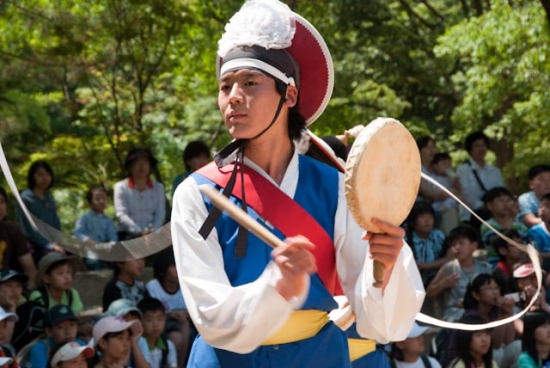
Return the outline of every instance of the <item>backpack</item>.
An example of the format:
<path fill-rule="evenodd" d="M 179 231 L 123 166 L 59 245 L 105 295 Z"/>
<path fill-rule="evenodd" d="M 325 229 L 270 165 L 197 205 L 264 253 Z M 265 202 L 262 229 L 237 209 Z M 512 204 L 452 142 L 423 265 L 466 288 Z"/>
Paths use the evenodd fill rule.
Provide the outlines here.
<path fill-rule="evenodd" d="M 432 340 L 430 350 L 430 355 L 440 362 L 442 366 L 446 366 L 454 357 L 455 353 L 453 345 L 453 334 L 452 330 L 448 329 L 441 329 L 437 334 Z"/>
<path fill-rule="evenodd" d="M 14 327 L 14 330 L 11 342 L 16 351 L 20 351 L 25 346 L 34 340 L 42 336 L 44 332 L 44 319 L 49 308 L 49 297 L 46 288 L 43 286 L 37 289 L 40 293 L 40 297 L 33 301 L 28 301 L 19 306 L 16 311 L 19 318 Z M 73 294 L 70 289 L 65 292 L 67 292 L 67 298 L 69 306 L 73 303 Z"/>
<path fill-rule="evenodd" d="M 432 368 L 432 366 L 427 356 L 421 355 L 420 358 L 421 359 L 423 364 L 425 368 Z M 390 367 L 392 368 L 396 368 L 396 365 L 394 361 L 392 361 L 394 360 L 390 361 Z"/>

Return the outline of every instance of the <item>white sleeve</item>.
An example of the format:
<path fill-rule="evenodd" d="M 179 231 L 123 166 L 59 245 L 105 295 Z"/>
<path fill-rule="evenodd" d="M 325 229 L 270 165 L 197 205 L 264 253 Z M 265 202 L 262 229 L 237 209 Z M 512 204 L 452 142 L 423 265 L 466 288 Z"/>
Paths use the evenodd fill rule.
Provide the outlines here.
<path fill-rule="evenodd" d="M 168 344 L 168 352 L 167 361 L 168 367 L 177 367 L 177 356 L 175 346 L 173 342 L 169 340 L 167 340 Z"/>
<path fill-rule="evenodd" d="M 133 220 L 128 214 L 128 209 L 129 205 L 127 195 L 128 187 L 125 183 L 125 181 L 120 181 L 114 185 L 114 204 L 116 216 L 123 229 L 132 233 L 138 233 L 142 230 Z"/>
<path fill-rule="evenodd" d="M 142 336 L 138 339 L 138 346 L 144 358 L 150 366 L 151 362 L 151 358 L 149 352 L 149 350 L 146 339 Z"/>
<path fill-rule="evenodd" d="M 477 180 L 474 175 L 471 167 L 467 164 L 463 164 L 458 167 L 457 172 L 459 179 L 461 187 L 461 192 L 465 203 L 473 210 L 477 209 L 483 205 L 481 199 L 476 196 L 480 189 Z"/>
<path fill-rule="evenodd" d="M 393 341 L 401 341 L 406 339 L 413 325 L 416 315 L 420 311 L 425 295 L 424 286 L 409 246 L 404 244 L 393 270 L 388 284 L 383 292 L 379 289 L 373 287 L 373 262 L 369 255 L 368 242 L 361 239 L 363 231 L 353 219 L 347 207 L 344 194 L 343 175 L 339 187 L 339 200 L 335 223 L 335 242 L 338 273 L 342 287 L 357 317 L 357 331 L 363 337 L 372 339 L 384 344 Z"/>
<path fill-rule="evenodd" d="M 236 287 L 231 285 L 224 270 L 224 260 L 215 227 L 205 241 L 198 232 L 207 215 L 207 210 L 194 179 L 190 176 L 175 191 L 172 215 L 172 235 L 178 276 L 188 311 L 202 337 L 212 346 L 239 353 L 246 353 L 252 351 L 273 334 L 285 323 L 293 309 L 299 308 L 305 300 L 308 292 L 291 302 L 284 299 L 275 289 L 275 285 L 282 275 L 274 262 L 269 263 L 261 276 L 253 282 Z"/>
<path fill-rule="evenodd" d="M 164 190 L 164 186 L 159 182 L 155 182 L 154 185 L 155 193 L 157 197 L 157 205 L 155 209 L 153 226 L 155 230 L 159 229 L 164 224 L 166 216 L 166 199 Z"/>

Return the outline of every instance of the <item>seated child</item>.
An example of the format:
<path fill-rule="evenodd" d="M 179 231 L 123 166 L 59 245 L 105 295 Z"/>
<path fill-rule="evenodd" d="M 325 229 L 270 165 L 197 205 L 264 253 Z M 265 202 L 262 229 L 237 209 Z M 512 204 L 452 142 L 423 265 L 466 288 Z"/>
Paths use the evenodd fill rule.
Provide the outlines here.
<path fill-rule="evenodd" d="M 137 304 L 142 314 L 143 335 L 147 341 L 148 351 L 150 358 L 151 368 L 178 367 L 175 347 L 172 342 L 162 336 L 164 332 L 166 324 L 166 313 L 164 305 L 158 299 L 152 298 L 144 298 Z"/>
<path fill-rule="evenodd" d="M 493 248 L 498 255 L 500 260 L 496 265 L 494 271 L 494 275 L 497 282 L 500 286 L 504 288 L 503 293 L 509 293 L 515 290 L 515 288 L 512 283 L 512 275 L 513 269 L 516 264 L 525 260 L 526 254 L 505 240 L 497 236 L 493 241 Z M 502 234 L 521 244 L 524 243 L 523 238 L 516 230 L 512 229 L 502 230 Z"/>
<path fill-rule="evenodd" d="M 475 331 L 455 330 L 453 336 L 456 359 L 448 366 L 454 368 L 469 368 L 473 367 L 486 368 L 498 368 L 492 357 L 492 340 L 490 332 L 487 330 Z M 460 321 L 461 323 L 472 324 L 481 324 L 485 322 L 480 316 L 465 316 Z"/>
<path fill-rule="evenodd" d="M 456 174 L 452 169 L 452 161 L 450 155 L 447 153 L 436 153 L 432 161 L 431 168 L 433 173 L 432 178 L 459 197 L 461 197 L 461 192 L 460 183 Z M 437 213 L 441 214 L 440 228 L 446 235 L 452 229 L 458 226 L 460 221 L 458 203 L 453 197 L 448 197 L 441 201 L 433 202 L 432 206 Z"/>
<path fill-rule="evenodd" d="M 60 304 L 69 306 L 75 315 L 83 309 L 83 305 L 77 290 L 71 288 L 74 273 L 75 273 L 79 263 L 79 259 L 74 256 L 66 256 L 58 252 L 51 252 L 46 255 L 39 261 L 36 281 L 37 289 L 31 292 L 28 300 L 38 303 L 48 309 Z"/>
<path fill-rule="evenodd" d="M 91 367 L 97 368 L 126 366 L 129 354 L 139 350 L 137 342 L 143 331 L 142 326 L 139 320 L 125 321 L 121 317 L 107 316 L 100 319 L 93 327 L 93 341 L 98 353 L 94 358 Z M 136 360 L 132 368 L 149 368 L 149 364 L 144 360 Z"/>
<path fill-rule="evenodd" d="M 513 315 L 515 302 L 513 298 L 502 295 L 501 291 L 494 277 L 488 274 L 481 274 L 474 278 L 468 287 L 464 300 L 465 315 L 474 315 L 482 317 L 487 322 L 491 322 L 509 317 Z M 521 341 L 516 339 L 516 333 L 513 322 L 508 324 L 496 327 L 490 331 L 493 342 L 493 358 L 500 367 L 509 367 L 514 365 L 518 358 L 521 351 Z"/>
<path fill-rule="evenodd" d="M 440 268 L 436 276 L 428 286 L 426 291 L 426 295 L 431 298 L 435 297 L 441 294 L 443 296 L 444 312 L 443 319 L 450 321 L 456 321 L 464 314 L 463 303 L 463 299 L 468 285 L 474 277 L 481 273 L 492 274 L 492 268 L 489 263 L 477 260 L 473 255 L 479 244 L 479 236 L 476 230 L 469 226 L 461 226 L 452 230 L 448 237 L 448 242 L 456 255 L 456 259 L 448 262 Z"/>
<path fill-rule="evenodd" d="M 114 277 L 110 282 L 106 284 L 103 293 L 103 311 L 107 310 L 112 301 L 122 298 L 131 300 L 136 304 L 147 295 L 144 283 L 138 280 L 142 272 L 145 265 L 144 259 L 132 259 L 122 262 L 116 262 L 114 265 Z"/>
<path fill-rule="evenodd" d="M 527 234 L 528 238 L 532 241 L 540 253 L 542 260 L 542 268 L 548 272 L 550 269 L 550 198 L 550 193 L 549 193 L 542 196 L 539 206 L 538 213 L 541 222 L 531 227 Z"/>
<path fill-rule="evenodd" d="M 550 344 L 549 340 L 550 328 L 550 312 L 538 310 L 540 311 L 530 312 L 523 317 L 524 325 L 524 331 L 522 339 L 523 346 L 523 351 L 520 356 L 518 362 L 518 366 L 521 368 L 531 368 L 546 367 L 550 366 Z"/>
<path fill-rule="evenodd" d="M 179 367 L 185 366 L 185 358 L 187 357 L 191 335 L 191 324 L 190 320 L 179 284 L 175 263 L 173 249 L 170 247 L 158 253 L 155 257 L 153 266 L 154 278 L 146 284 L 146 288 L 150 296 L 159 300 L 163 303 L 167 316 L 166 330 L 168 337 L 175 345 L 178 357 Z"/>
<path fill-rule="evenodd" d="M 415 322 L 411 331 L 406 340 L 392 343 L 390 356 L 391 360 L 390 366 L 393 368 L 422 368 L 426 367 L 441 368 L 440 364 L 435 358 L 423 355 L 425 350 L 424 336 L 423 335 L 426 330 L 428 330 L 428 327 L 421 327 Z"/>
<path fill-rule="evenodd" d="M 74 341 L 83 346 L 86 344 L 82 341 L 77 339 L 77 318 L 71 309 L 65 305 L 56 305 L 47 311 L 44 322 L 47 338 L 36 342 L 31 348 L 29 352 L 28 361 L 33 368 L 47 368 L 49 359 L 50 352 L 56 345 Z"/>
<path fill-rule="evenodd" d="M 522 223 L 516 219 L 517 212 L 516 211 L 514 198 L 511 192 L 504 187 L 495 187 L 486 192 L 482 198 L 492 217 L 487 220 L 488 225 L 489 224 L 497 230 L 514 229 L 519 233 L 521 237 L 525 237 L 527 233 L 527 227 Z M 481 234 L 484 245 L 491 245 L 493 240 L 497 238 L 495 232 L 486 225 L 484 223 L 481 227 Z M 493 260 L 498 263 L 498 257 L 495 252 L 494 257 L 497 257 Z"/>
<path fill-rule="evenodd" d="M 417 202 L 413 207 L 407 221 L 408 228 L 407 237 L 407 242 L 411 247 L 419 270 L 423 279 L 424 285 L 428 284 L 436 274 L 439 268 L 444 264 L 453 259 L 453 255 L 449 248 L 445 254 L 444 252 L 445 236 L 442 231 L 434 228 L 435 220 L 435 212 L 431 205 L 425 202 Z"/>
<path fill-rule="evenodd" d="M 29 278 L 26 275 L 7 268 L 4 268 L 0 270 L 0 305 L 6 312 L 16 313 L 17 307 L 24 301 L 23 296 L 23 290 Z"/>
<path fill-rule="evenodd" d="M 550 165 L 542 164 L 540 165 L 536 165 L 530 168 L 528 172 L 529 182 L 529 187 L 531 191 L 521 194 L 518 199 L 519 203 L 519 210 L 518 219 L 525 224 L 528 228 L 541 222 L 541 220 L 538 216 L 538 209 L 542 196 L 550 192 Z"/>
<path fill-rule="evenodd" d="M 89 190 L 86 195 L 86 199 L 90 207 L 90 211 L 80 217 L 76 223 L 72 234 L 79 240 L 87 244 L 92 245 L 98 242 L 102 243 L 117 242 L 118 238 L 117 234 L 117 230 L 113 220 L 108 216 L 104 214 L 108 204 L 108 195 L 107 190 L 103 187 L 96 187 Z M 104 269 L 108 266 L 104 261 L 98 260 L 95 253 L 90 250 L 87 252 L 86 263 L 87 269 L 92 270 Z"/>
<path fill-rule="evenodd" d="M 8 360 L 15 356 L 13 349 L 8 345 L 10 344 L 13 331 L 13 326 L 18 320 L 18 316 L 13 313 L 9 313 L 5 311 L 0 307 L 0 361 L 4 360 L 4 365 L 9 368 L 18 368 L 17 360 L 13 359 L 10 361 Z"/>
<path fill-rule="evenodd" d="M 58 345 L 52 350 L 49 368 L 86 368 L 88 367 L 86 359 L 92 358 L 94 355 L 94 349 L 89 346 L 82 346 L 75 342 L 70 342 Z"/>

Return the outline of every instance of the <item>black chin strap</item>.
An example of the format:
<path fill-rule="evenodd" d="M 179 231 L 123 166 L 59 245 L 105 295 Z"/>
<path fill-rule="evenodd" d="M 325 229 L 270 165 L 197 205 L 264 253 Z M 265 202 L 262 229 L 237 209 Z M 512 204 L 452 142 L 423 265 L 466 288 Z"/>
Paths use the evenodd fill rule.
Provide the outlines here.
<path fill-rule="evenodd" d="M 286 97 L 286 86 L 281 96 L 275 115 L 271 122 L 268 126 L 255 136 L 249 139 L 239 139 L 232 142 L 223 148 L 215 155 L 214 160 L 219 167 L 223 167 L 224 160 L 236 151 L 236 159 L 234 163 L 234 167 L 229 180 L 225 188 L 223 189 L 222 194 L 228 198 L 230 197 L 233 191 L 236 181 L 238 169 L 239 165 L 244 165 L 244 155 L 247 144 L 251 141 L 260 137 L 271 128 L 278 118 Z M 221 210 L 214 206 L 208 215 L 198 233 L 205 239 L 208 237 L 222 213 Z M 237 241 L 234 254 L 235 258 L 241 258 L 245 256 L 246 252 L 248 233 L 247 229 L 239 225 L 237 237 Z M 247 212 L 248 208 L 245 195 L 244 184 L 244 167 L 240 170 L 241 190 L 241 207 L 243 211 Z"/>

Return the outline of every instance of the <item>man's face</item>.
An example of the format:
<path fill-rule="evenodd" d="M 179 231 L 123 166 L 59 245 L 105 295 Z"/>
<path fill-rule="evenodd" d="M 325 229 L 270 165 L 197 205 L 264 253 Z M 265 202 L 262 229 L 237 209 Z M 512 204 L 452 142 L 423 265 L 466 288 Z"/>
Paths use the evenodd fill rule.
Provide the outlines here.
<path fill-rule="evenodd" d="M 236 139 L 246 139 L 254 137 L 268 127 L 276 112 L 278 103 L 281 97 L 276 90 L 274 79 L 256 70 L 250 69 L 241 69 L 233 72 L 229 72 L 223 75 L 220 79 L 219 85 L 218 104 L 225 124 L 232 137 Z"/>

